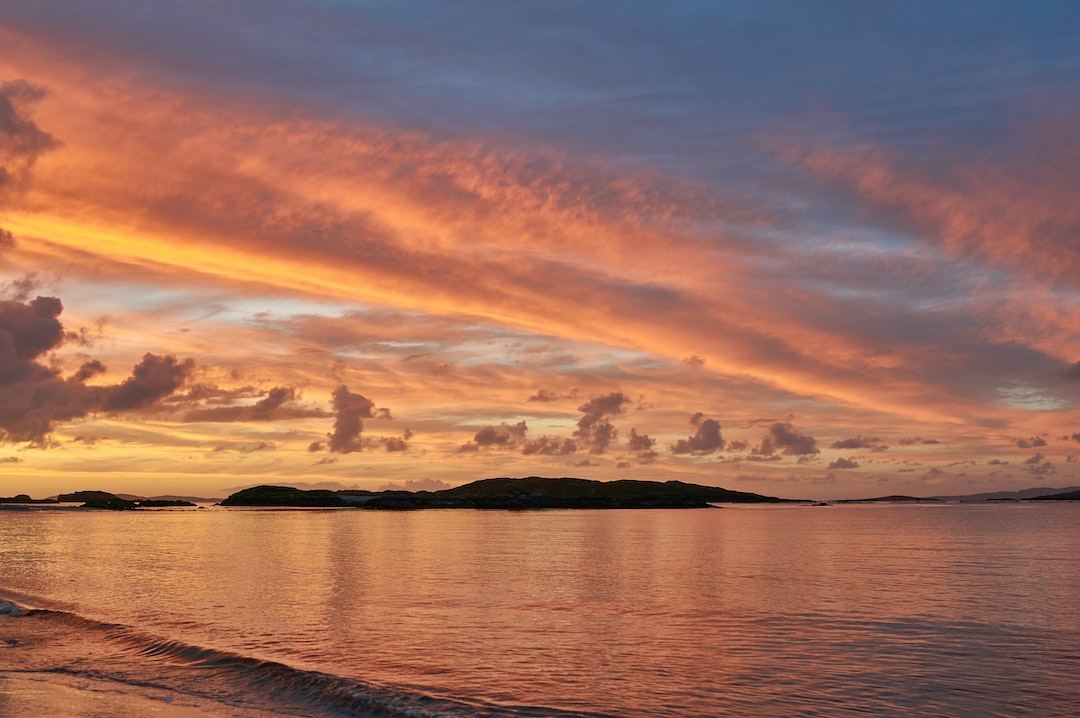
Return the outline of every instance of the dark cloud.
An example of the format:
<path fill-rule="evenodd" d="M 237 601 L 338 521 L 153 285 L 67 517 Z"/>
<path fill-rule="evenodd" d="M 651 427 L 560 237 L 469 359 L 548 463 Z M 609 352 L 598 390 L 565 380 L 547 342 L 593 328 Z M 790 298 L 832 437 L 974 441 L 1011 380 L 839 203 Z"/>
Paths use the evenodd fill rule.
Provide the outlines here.
<path fill-rule="evenodd" d="M 655 440 L 645 434 L 638 434 L 635 428 L 632 428 L 629 436 L 629 446 L 632 451 L 648 451 L 652 449 L 655 444 Z"/>
<path fill-rule="evenodd" d="M 855 437 L 835 441 L 830 448 L 837 449 L 876 449 L 880 442 L 880 439 L 876 437 L 865 437 L 860 435 Z"/>
<path fill-rule="evenodd" d="M 724 448 L 725 443 L 721 434 L 721 425 L 717 420 L 704 418 L 704 414 L 699 412 L 692 416 L 690 422 L 691 426 L 696 428 L 695 433 L 686 439 L 681 439 L 674 445 L 669 448 L 673 454 L 690 454 L 703 455 L 713 453 Z"/>
<path fill-rule="evenodd" d="M 928 445 L 934 445 L 942 443 L 939 440 L 930 438 L 931 439 L 925 439 L 921 437 L 911 437 L 907 438 L 903 438 L 898 441 L 901 446 L 908 446 L 917 444 Z"/>
<path fill-rule="evenodd" d="M 64 309 L 59 298 L 39 296 L 28 303 L 17 301 L 0 301 L 0 361 L 4 362 L 0 371 L 6 370 L 18 375 L 29 370 L 27 365 L 44 353 L 59 346 L 65 337 L 63 327 L 58 318 Z M 0 382 L 11 381 L 11 374 L 0 374 Z"/>
<path fill-rule="evenodd" d="M 106 367 L 99 360 L 91 360 L 84 363 L 72 378 L 74 380 L 81 383 L 86 381 L 93 377 L 101 374 L 106 371 Z"/>
<path fill-rule="evenodd" d="M 1080 443 L 1080 431 L 1063 437 L 1062 436 L 1063 440 L 1070 440 Z"/>
<path fill-rule="evenodd" d="M 1033 436 L 1028 438 L 1018 438 L 1015 442 L 1017 447 L 1025 449 L 1037 448 L 1046 446 L 1047 442 L 1041 437 L 1037 436 Z"/>
<path fill-rule="evenodd" d="M 790 422 L 777 422 L 771 426 L 768 434 L 763 437 L 762 442 L 756 453 L 769 456 L 779 453 L 801 457 L 819 454 L 815 439 L 796 430 Z"/>
<path fill-rule="evenodd" d="M 13 234 L 9 231 L 1 227 L 0 228 L 0 252 L 7 251 L 13 249 L 16 245 Z"/>
<path fill-rule="evenodd" d="M 12 442 L 25 442 L 42 447 L 54 445 L 50 435 L 57 423 L 78 419 L 97 412 L 117 413 L 148 409 L 155 406 L 181 388 L 195 367 L 191 360 L 181 361 L 172 356 L 160 356 L 148 353 L 133 369 L 132 375 L 121 384 L 108 386 L 87 386 L 85 382 L 105 372 L 105 366 L 97 360 L 86 361 L 66 380 L 56 366 L 43 362 L 47 354 L 62 345 L 71 335 L 63 329 L 59 317 L 63 310 L 62 302 L 56 297 L 38 297 L 28 302 L 0 300 L 0 439 Z"/>
<path fill-rule="evenodd" d="M 1057 473 L 1052 461 L 1047 461 L 1040 464 L 1032 464 L 1027 467 L 1028 472 L 1033 475 L 1039 477 L 1050 474 Z M 1025 462 L 1026 465 L 1029 462 Z"/>
<path fill-rule="evenodd" d="M 38 157 L 45 152 L 58 146 L 57 140 L 50 134 L 40 129 L 30 118 L 27 112 L 28 106 L 42 98 L 45 94 L 43 89 L 23 80 L 16 80 L 0 84 L 0 190 L 23 180 Z"/>
<path fill-rule="evenodd" d="M 323 442 L 317 441 L 310 443 L 307 450 L 311 453 L 317 453 L 325 450 L 327 445 Z"/>
<path fill-rule="evenodd" d="M 1041 453 L 1037 453 L 1024 461 L 1023 464 L 1028 465 L 1032 465 L 1039 464 L 1044 459 L 1044 455 Z"/>
<path fill-rule="evenodd" d="M 4 457 L 0 458 L 0 463 L 22 463 L 24 459 L 14 456 Z"/>
<path fill-rule="evenodd" d="M 18 302 L 24 303 L 28 301 L 30 297 L 38 293 L 41 289 L 42 284 L 33 272 L 22 277 L 4 282 L 0 291 L 0 299 L 11 300 Z"/>
<path fill-rule="evenodd" d="M 233 396 L 250 399 L 253 395 L 262 397 L 253 404 L 237 406 L 219 406 L 193 409 L 183 416 L 185 422 L 253 422 L 326 417 L 331 414 L 322 409 L 291 405 L 300 397 L 298 392 L 294 386 L 273 387 L 263 394 L 248 387 L 233 393 L 207 388 L 200 390 L 201 395 L 215 397 L 214 401 L 218 403 L 231 401 Z M 180 399 L 187 403 L 194 391 Z"/>
<path fill-rule="evenodd" d="M 388 452 L 399 452 L 408 450 L 408 441 L 413 438 L 412 430 L 406 429 L 401 436 L 386 437 L 382 437 L 378 440 Z"/>
<path fill-rule="evenodd" d="M 536 439 L 526 441 L 522 449 L 522 454 L 527 455 L 566 455 L 574 453 L 578 450 L 577 444 L 572 439 L 547 436 L 542 436 Z"/>
<path fill-rule="evenodd" d="M 1064 378 L 1071 381 L 1080 381 L 1080 361 L 1078 361 L 1070 366 L 1064 373 Z"/>
<path fill-rule="evenodd" d="M 854 469 L 860 466 L 856 461 L 844 458 L 838 458 L 829 464 L 827 468 L 830 469 Z"/>
<path fill-rule="evenodd" d="M 345 385 L 340 385 L 332 394 L 335 415 L 334 430 L 328 436 L 328 448 L 333 453 L 346 454 L 361 450 L 362 446 L 360 437 L 364 427 L 363 418 L 374 418 L 375 405 L 371 400 L 361 394 L 350 392 Z"/>
<path fill-rule="evenodd" d="M 527 398 L 527 402 L 535 402 L 548 403 L 568 398 L 572 399 L 577 397 L 577 391 L 574 390 L 567 394 L 562 394 L 546 389 L 539 389 L 537 393 Z"/>
<path fill-rule="evenodd" d="M 265 451 L 274 451 L 278 447 L 272 442 L 259 442 L 254 444 L 243 444 L 236 446 L 229 446 L 223 445 L 217 446 L 212 449 L 213 453 L 234 452 L 243 454 L 247 454 Z"/>
<path fill-rule="evenodd" d="M 593 454 L 602 454 L 617 437 L 618 433 L 609 417 L 623 413 L 626 405 L 631 403 L 631 399 L 621 392 L 613 392 L 608 394 L 595 397 L 577 408 L 583 413 L 572 436 Z"/>
<path fill-rule="evenodd" d="M 502 423 L 497 426 L 486 426 L 474 434 L 473 442 L 479 447 L 516 448 L 525 442 L 527 427 L 525 420 L 513 425 Z"/>
<path fill-rule="evenodd" d="M 988 465 L 1006 465 L 1010 462 L 997 459 L 992 459 L 987 462 Z"/>
<path fill-rule="evenodd" d="M 637 455 L 637 460 L 639 464 L 648 465 L 655 463 L 660 454 L 653 450 L 652 450 L 642 452 Z"/>
<path fill-rule="evenodd" d="M 194 362 L 190 359 L 182 361 L 173 356 L 160 356 L 147 353 L 135 367 L 131 376 L 119 385 L 108 390 L 103 406 L 104 411 L 121 412 L 142 408 L 153 404 L 169 396 L 183 385 L 194 369 Z"/>

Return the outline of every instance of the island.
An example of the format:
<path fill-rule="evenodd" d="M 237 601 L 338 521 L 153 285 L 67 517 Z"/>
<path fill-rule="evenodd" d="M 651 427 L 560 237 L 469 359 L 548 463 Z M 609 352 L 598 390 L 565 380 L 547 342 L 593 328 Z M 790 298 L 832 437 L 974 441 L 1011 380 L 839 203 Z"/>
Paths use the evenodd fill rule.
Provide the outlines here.
<path fill-rule="evenodd" d="M 1041 501 L 1076 501 L 1080 500 L 1080 489 L 1059 493 L 1034 497 L 1030 500 Z"/>
<path fill-rule="evenodd" d="M 340 490 L 307 490 L 278 486 L 258 486 L 238 491 L 221 502 L 222 506 L 272 507 L 352 507 L 373 510 L 451 509 L 456 508 L 481 509 L 634 509 L 657 508 L 707 508 L 718 503 L 791 503 L 795 501 L 751 493 L 674 481 L 661 482 L 637 480 L 622 480 L 606 482 L 576 478 L 548 478 L 535 476 L 523 478 L 489 478 L 434 492 Z"/>
<path fill-rule="evenodd" d="M 57 501 L 66 503 L 83 502 L 82 508 L 113 510 L 132 510 L 142 508 L 182 507 L 193 507 L 197 504 L 185 500 L 167 499 L 147 499 L 136 497 L 125 497 L 99 490 L 86 490 L 59 495 Z"/>

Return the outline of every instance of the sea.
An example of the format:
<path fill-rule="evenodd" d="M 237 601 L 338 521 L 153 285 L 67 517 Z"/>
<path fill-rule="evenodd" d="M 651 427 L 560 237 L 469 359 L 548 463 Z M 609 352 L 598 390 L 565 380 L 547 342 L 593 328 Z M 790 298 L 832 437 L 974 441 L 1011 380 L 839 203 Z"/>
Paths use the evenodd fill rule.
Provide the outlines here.
<path fill-rule="evenodd" d="M 728 505 L 697 510 L 266 510 L 217 507 L 117 512 L 40 507 L 0 511 L 0 716 L 34 716 L 26 694 L 4 688 L 34 680 L 120 696 L 152 696 L 166 716 L 169 706 L 200 705 L 200 716 L 673 716 L 1080 716 L 1080 502 L 983 504 Z"/>

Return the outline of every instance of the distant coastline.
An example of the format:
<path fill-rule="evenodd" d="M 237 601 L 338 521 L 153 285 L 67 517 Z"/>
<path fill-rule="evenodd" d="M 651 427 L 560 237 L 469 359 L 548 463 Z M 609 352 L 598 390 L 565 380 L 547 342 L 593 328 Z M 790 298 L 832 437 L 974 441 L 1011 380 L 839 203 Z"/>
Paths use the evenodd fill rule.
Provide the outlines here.
<path fill-rule="evenodd" d="M 561 508 L 604 509 L 706 508 L 721 504 L 803 504 L 820 505 L 866 503 L 896 503 L 919 504 L 1013 502 L 1024 501 L 1080 501 L 1080 487 L 1056 488 L 1043 487 L 968 495 L 919 497 L 898 495 L 825 501 L 782 498 L 676 481 L 621 480 L 606 482 L 569 477 L 549 478 L 532 476 L 523 478 L 488 478 L 441 491 L 303 489 L 289 486 L 261 485 L 240 490 L 223 499 L 185 496 L 159 496 L 147 498 L 98 490 L 79 491 L 37 500 L 24 493 L 11 497 L 0 497 L 0 506 L 7 508 L 47 506 L 116 510 L 137 510 L 147 508 L 190 508 L 210 504 L 230 507 L 329 508 L 354 508 L 372 510 L 467 509 L 538 509 Z"/>

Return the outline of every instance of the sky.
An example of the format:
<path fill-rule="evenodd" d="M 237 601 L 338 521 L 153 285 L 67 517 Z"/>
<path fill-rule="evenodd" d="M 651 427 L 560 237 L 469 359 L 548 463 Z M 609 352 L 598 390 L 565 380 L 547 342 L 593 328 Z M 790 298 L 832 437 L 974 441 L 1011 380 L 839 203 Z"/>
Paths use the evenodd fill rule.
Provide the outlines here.
<path fill-rule="evenodd" d="M 1080 483 L 1080 202 L 1080 5 L 1060 2 L 715 0 L 710 2 L 419 0 L 376 2 L 15 0 L 0 5 L 0 495 L 96 489 L 151 495 L 219 496 L 261 482 L 309 487 L 438 489 L 496 475 L 678 480 L 790 498 L 949 495 Z"/>

